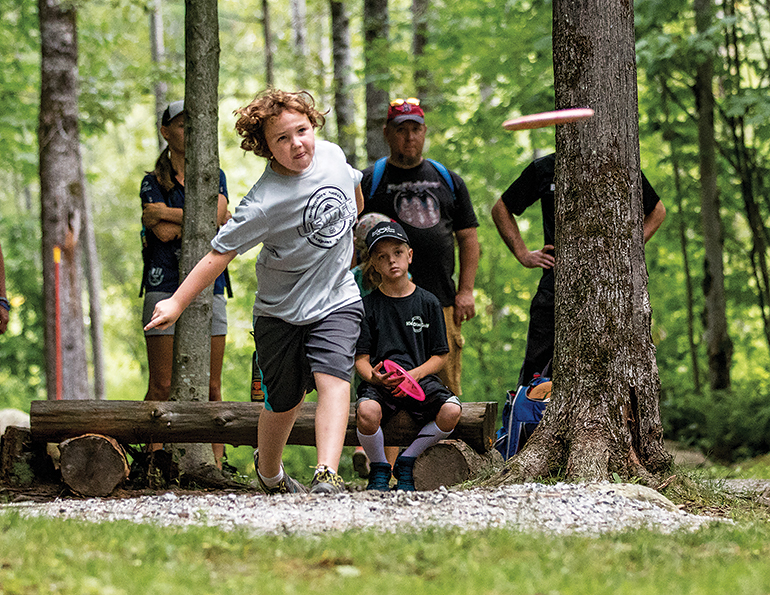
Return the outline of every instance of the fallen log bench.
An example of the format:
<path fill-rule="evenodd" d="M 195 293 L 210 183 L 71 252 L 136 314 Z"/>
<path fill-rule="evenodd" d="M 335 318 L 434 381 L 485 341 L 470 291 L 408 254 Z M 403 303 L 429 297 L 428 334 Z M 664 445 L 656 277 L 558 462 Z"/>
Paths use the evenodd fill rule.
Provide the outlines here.
<path fill-rule="evenodd" d="M 39 442 L 59 442 L 85 434 L 103 434 L 125 444 L 162 443 L 223 443 L 235 446 L 246 445 L 257 446 L 256 429 L 260 413 L 265 408 L 261 403 L 247 402 L 181 402 L 67 400 L 63 401 L 32 401 L 30 413 L 30 425 L 32 440 Z M 487 452 L 494 446 L 497 402 L 465 402 L 460 420 L 450 439 L 460 439 L 479 453 Z M 407 446 L 413 441 L 420 429 L 407 414 L 403 413 L 393 418 L 383 429 L 386 446 Z M 307 402 L 302 407 L 287 444 L 315 446 L 315 421 L 316 403 Z M 354 406 L 351 403 L 345 440 L 346 446 L 358 446 Z"/>
<path fill-rule="evenodd" d="M 119 469 L 127 477 L 123 466 L 114 463 L 114 451 L 123 452 L 119 444 L 172 443 L 222 443 L 238 446 L 244 445 L 257 446 L 256 426 L 264 404 L 249 402 L 171 402 L 68 400 L 64 401 L 32 401 L 30 413 L 30 437 L 34 443 L 58 443 L 72 450 L 65 467 L 65 453 L 62 449 L 62 477 L 71 488 L 84 495 L 106 495 L 123 480 L 100 480 L 109 470 Z M 419 458 L 415 467 L 415 482 L 418 489 L 434 489 L 442 485 L 451 485 L 470 479 L 499 454 L 493 449 L 497 411 L 497 402 L 465 402 L 459 423 L 450 438 L 428 450 Z M 421 429 L 405 412 L 401 412 L 382 428 L 386 446 L 408 446 Z M 287 444 L 315 446 L 315 414 L 318 403 L 308 402 L 303 405 Z M 345 446 L 357 446 L 354 404 L 350 406 Z"/>

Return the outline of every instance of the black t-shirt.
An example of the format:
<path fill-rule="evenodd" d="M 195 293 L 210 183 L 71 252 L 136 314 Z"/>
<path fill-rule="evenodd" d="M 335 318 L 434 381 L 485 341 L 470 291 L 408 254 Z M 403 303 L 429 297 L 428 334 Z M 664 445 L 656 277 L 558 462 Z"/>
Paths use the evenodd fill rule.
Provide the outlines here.
<path fill-rule="evenodd" d="M 454 196 L 447 183 L 433 165 L 425 159 L 419 166 L 409 169 L 401 169 L 387 162 L 383 176 L 373 196 L 369 198 L 373 174 L 373 166 L 363 171 L 362 189 L 365 199 L 364 213 L 378 212 L 398 221 L 404 228 L 415 254 L 410 269 L 414 282 L 419 286 L 433 293 L 444 307 L 453 305 L 456 289 L 453 278 L 455 263 L 455 231 L 479 226 L 465 183 L 457 174 L 450 172 L 455 187 Z"/>
<path fill-rule="evenodd" d="M 365 314 L 356 348 L 356 355 L 368 354 L 373 366 L 386 359 L 390 359 L 408 370 L 423 364 L 432 356 L 445 354 L 449 351 L 442 308 L 435 296 L 417 286 L 414 292 L 407 297 L 395 298 L 384 295 L 380 290 L 376 289 L 363 298 Z"/>
<path fill-rule="evenodd" d="M 526 209 L 540 199 L 541 205 L 544 236 L 544 244 L 555 245 L 555 228 L 554 203 L 555 191 L 555 153 L 551 153 L 530 163 L 502 195 L 502 200 L 509 212 L 517 216 L 523 214 Z M 649 215 L 655 208 L 660 199 L 658 195 L 642 172 L 642 192 L 644 215 Z M 543 269 L 543 276 L 553 279 L 553 269 Z"/>

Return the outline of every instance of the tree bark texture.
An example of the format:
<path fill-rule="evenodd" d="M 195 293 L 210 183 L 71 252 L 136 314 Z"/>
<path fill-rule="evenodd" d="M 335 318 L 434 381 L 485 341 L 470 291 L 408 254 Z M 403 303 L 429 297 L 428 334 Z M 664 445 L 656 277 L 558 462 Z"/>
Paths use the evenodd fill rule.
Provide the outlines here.
<path fill-rule="evenodd" d="M 650 329 L 651 309 L 646 288 L 647 272 L 644 259 L 633 12 L 633 4 L 616 0 L 557 0 L 554 5 L 554 53 L 556 108 L 593 107 L 596 113 L 592 119 L 557 127 L 556 198 L 555 341 L 553 396 L 542 422 L 521 453 L 512 459 L 501 479 L 518 479 L 544 476 L 561 469 L 569 479 L 608 480 L 614 472 L 624 479 L 635 477 L 650 482 L 670 465 L 670 457 L 663 448 L 659 403 L 660 386 Z"/>
<path fill-rule="evenodd" d="M 131 444 L 170 442 L 182 443 L 199 442 L 219 442 L 234 445 L 257 445 L 256 429 L 260 413 L 264 408 L 263 404 L 248 402 L 179 402 L 111 401 L 58 402 L 36 401 L 31 402 L 30 424 L 33 440 L 45 442 L 57 442 L 91 432 L 110 436 L 122 443 Z M 497 402 L 463 402 L 463 413 L 452 438 L 461 440 L 482 454 L 492 448 L 496 429 Z M 316 403 L 304 403 L 287 443 L 315 446 L 315 421 Z M 405 446 L 411 443 L 421 428 L 408 416 L 397 416 L 383 429 L 386 445 Z M 354 405 L 350 406 L 345 444 L 351 446 L 358 445 Z"/>
<path fill-rule="evenodd" d="M 120 484 L 128 478 L 129 470 L 125 452 L 118 442 L 113 438 L 96 434 L 87 434 L 63 441 L 59 446 L 61 455 L 60 460 L 62 479 L 76 493 L 84 496 L 97 497 L 106 497 Z"/>
<path fill-rule="evenodd" d="M 297 88 L 306 88 L 308 84 L 308 76 L 309 54 L 307 43 L 307 6 L 305 0 L 290 0 L 292 37 L 294 54 L 295 76 Z"/>
<path fill-rule="evenodd" d="M 351 47 L 350 19 L 346 3 L 340 0 L 330 0 L 333 54 L 333 78 L 335 113 L 337 126 L 337 142 L 344 151 L 348 161 L 355 168 L 357 161 L 356 152 L 355 103 L 352 93 L 353 82 L 354 84 Z"/>
<path fill-rule="evenodd" d="M 378 159 L 388 155 L 389 151 L 382 132 L 387 114 L 390 78 L 389 63 L 389 16 L 387 0 L 364 0 L 364 47 L 366 90 L 366 149 L 368 162 L 372 163 Z"/>
<path fill-rule="evenodd" d="M 153 66 L 160 72 L 159 68 L 165 59 L 165 50 L 163 20 L 162 4 L 162 0 L 152 0 L 150 7 L 150 34 L 151 56 Z M 158 141 L 158 147 L 160 153 L 167 143 L 160 133 L 160 122 L 166 106 L 166 101 L 167 83 L 163 80 L 157 80 L 154 84 L 155 106 L 156 121 L 157 123 L 156 130 Z"/>
<path fill-rule="evenodd" d="M 708 377 L 711 388 L 715 390 L 730 388 L 730 371 L 733 349 L 727 326 L 723 262 L 723 238 L 717 182 L 716 147 L 714 125 L 714 98 L 713 94 L 714 52 L 705 52 L 700 58 L 697 66 L 695 88 L 698 117 L 698 140 L 700 160 L 701 194 L 701 215 L 705 256 L 703 289 L 705 298 L 706 337 L 708 360 Z M 697 31 L 703 35 L 712 24 L 713 16 L 713 0 L 695 0 L 694 6 Z"/>
<path fill-rule="evenodd" d="M 498 469 L 503 466 L 503 458 L 495 448 L 481 455 L 461 440 L 444 440 L 433 446 L 420 455 L 415 462 L 414 471 L 414 477 L 416 489 L 421 491 L 434 490 L 442 486 L 453 486 L 473 479 L 482 473 L 487 473 L 491 469 Z"/>
<path fill-rule="evenodd" d="M 64 4 L 54 0 L 39 0 L 38 6 L 41 37 L 41 96 L 38 134 L 44 286 L 46 375 L 48 399 L 88 399 L 88 381 L 81 293 L 82 263 L 81 229 L 84 221 L 84 193 L 78 122 L 78 85 L 76 12 L 73 3 Z M 54 259 L 59 249 L 61 256 L 58 266 Z"/>
<path fill-rule="evenodd" d="M 83 202 L 85 247 L 85 258 L 87 273 L 87 283 L 89 299 L 89 313 L 93 376 L 93 397 L 102 400 L 106 398 L 106 381 L 104 351 L 103 347 L 104 341 L 103 323 L 101 303 L 101 293 L 102 287 L 101 268 L 93 223 L 92 206 L 88 192 L 84 189 L 83 196 Z M 86 189 L 85 180 L 83 180 L 83 188 Z"/>
<path fill-rule="evenodd" d="M 265 58 L 265 69 L 266 83 L 268 87 L 272 87 L 274 83 L 273 45 L 270 18 L 269 4 L 268 0 L 262 0 L 264 48 Z"/>

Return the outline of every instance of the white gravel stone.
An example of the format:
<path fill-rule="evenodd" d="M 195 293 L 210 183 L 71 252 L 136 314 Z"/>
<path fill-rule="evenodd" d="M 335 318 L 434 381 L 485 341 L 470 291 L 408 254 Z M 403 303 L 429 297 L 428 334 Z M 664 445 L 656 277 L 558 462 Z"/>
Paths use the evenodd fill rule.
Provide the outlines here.
<path fill-rule="evenodd" d="M 45 503 L 13 503 L 0 506 L 0 510 L 16 510 L 24 516 L 43 516 L 99 522 L 123 520 L 167 526 L 205 525 L 230 530 L 241 528 L 255 534 L 290 535 L 309 535 L 352 530 L 370 530 L 388 532 L 448 528 L 470 531 L 497 528 L 561 535 L 569 533 L 595 535 L 643 528 L 668 533 L 680 530 L 692 531 L 712 522 L 731 522 L 725 519 L 687 514 L 651 489 L 655 497 L 636 486 L 629 490 L 624 485 L 605 483 L 588 484 L 516 484 L 493 489 L 447 489 L 419 492 L 349 492 L 329 496 L 300 494 L 269 496 L 258 493 L 234 493 L 211 495 L 177 495 L 171 492 L 160 495 L 118 499 L 60 499 Z"/>

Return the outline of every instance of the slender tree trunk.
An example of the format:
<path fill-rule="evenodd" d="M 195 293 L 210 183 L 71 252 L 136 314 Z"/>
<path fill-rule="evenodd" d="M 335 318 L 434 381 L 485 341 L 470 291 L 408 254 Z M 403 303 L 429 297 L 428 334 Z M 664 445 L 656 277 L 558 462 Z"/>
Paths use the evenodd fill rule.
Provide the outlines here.
<path fill-rule="evenodd" d="M 98 400 L 106 399 L 105 365 L 103 349 L 104 339 L 101 303 L 101 270 L 94 229 L 91 203 L 84 178 L 82 182 L 84 190 L 83 194 L 84 204 L 84 225 L 86 265 L 89 302 L 90 331 L 92 351 L 94 383 L 94 398 Z"/>
<path fill-rule="evenodd" d="M 80 234 L 84 218 L 83 198 L 84 194 L 78 123 L 78 84 L 76 11 L 72 3 L 63 4 L 55 0 L 39 0 L 38 6 L 41 38 L 41 97 L 38 136 L 44 283 L 46 374 L 48 399 L 87 399 L 89 395 L 80 279 L 82 275 Z M 60 250 L 60 263 L 55 262 Z"/>
<path fill-rule="evenodd" d="M 697 394 L 702 394 L 700 371 L 700 367 L 695 336 L 694 287 L 688 253 L 687 228 L 685 221 L 682 198 L 683 194 L 681 188 L 681 177 L 677 149 L 672 141 L 671 148 L 672 165 L 676 197 L 679 239 L 683 260 L 683 269 L 685 276 L 685 281 L 687 300 L 687 311 L 688 343 L 690 355 L 694 387 Z"/>
<path fill-rule="evenodd" d="M 337 128 L 337 141 L 345 153 L 350 164 L 355 168 L 357 161 L 356 153 L 355 102 L 352 94 L 353 76 L 350 27 L 349 29 L 349 15 L 345 2 L 340 0 L 330 0 L 330 7 L 332 26 L 333 59 L 334 73 L 334 99 Z"/>
<path fill-rule="evenodd" d="M 416 95 L 429 105 L 434 105 L 430 98 L 430 72 L 424 65 L 422 61 L 428 41 L 428 15 L 430 7 L 430 0 L 412 0 L 412 20 L 413 28 L 412 51 L 412 57 L 415 65 L 414 70 L 414 82 Z"/>
<path fill-rule="evenodd" d="M 388 154 L 388 148 L 383 135 L 383 127 L 386 118 L 389 96 L 389 17 L 387 0 L 364 0 L 364 46 L 366 85 L 366 146 L 367 158 L 370 163 Z"/>
<path fill-rule="evenodd" d="M 152 0 L 150 11 L 150 29 L 151 57 L 153 65 L 158 69 L 165 59 L 165 50 L 163 24 L 162 4 L 162 0 Z M 165 81 L 158 79 L 154 85 L 155 105 L 156 121 L 158 124 L 156 127 L 159 151 L 165 147 L 165 140 L 160 133 L 160 124 L 162 113 L 166 106 L 166 99 L 167 85 Z"/>
<path fill-rule="evenodd" d="M 268 0 L 262 0 L 263 22 L 263 27 L 265 62 L 265 69 L 266 83 L 268 87 L 272 87 L 274 83 L 273 46 L 271 29 L 269 4 Z"/>
<path fill-rule="evenodd" d="M 542 422 L 521 453 L 512 459 L 498 481 L 537 477 L 562 469 L 568 479 L 607 480 L 615 474 L 624 479 L 638 478 L 652 485 L 671 462 L 663 447 L 659 405 L 659 381 L 650 329 L 651 319 L 643 241 L 633 9 L 633 4 L 616 0 L 557 0 L 554 4 L 554 56 L 556 108 L 591 106 L 597 111 L 593 119 L 556 128 L 556 224 L 555 313 L 556 333 L 553 396 Z"/>
<path fill-rule="evenodd" d="M 756 199 L 757 191 L 757 176 L 756 149 L 751 146 L 754 136 L 749 132 L 748 138 L 744 115 L 731 113 L 726 116 L 734 149 L 731 161 L 739 179 L 746 215 L 752 235 L 751 263 L 753 275 L 756 283 L 757 299 L 763 321 L 765 339 L 770 347 L 770 273 L 768 266 L 767 252 L 770 241 L 760 205 Z M 745 71 L 741 39 L 735 20 L 726 25 L 725 54 L 728 67 L 722 84 L 727 94 L 737 99 L 745 96 L 746 89 L 742 88 L 744 84 L 740 74 Z M 731 0 L 723 3 L 727 18 L 736 19 L 735 3 Z M 767 55 L 765 54 L 765 65 L 767 65 Z"/>
<path fill-rule="evenodd" d="M 210 249 L 210 240 L 215 235 L 219 180 L 219 165 L 217 127 L 218 117 L 218 96 L 219 36 L 217 16 L 217 0 L 186 0 L 185 29 L 186 33 L 185 136 L 185 201 L 182 246 L 180 261 L 180 278 L 184 278 Z M 213 290 L 210 285 L 186 309 L 178 321 L 174 338 L 174 362 L 170 401 L 209 401 L 210 344 Z M 188 473 L 204 464 L 214 465 L 212 448 L 207 444 L 177 446 L 180 469 Z"/>
<path fill-rule="evenodd" d="M 292 36 L 294 55 L 294 70 L 297 88 L 300 89 L 308 87 L 308 75 L 309 71 L 308 67 L 309 55 L 307 43 L 307 28 L 306 24 L 307 8 L 305 0 L 290 0 Z"/>
<path fill-rule="evenodd" d="M 663 80 L 659 79 L 663 92 L 663 109 L 665 116 L 666 129 L 663 136 L 670 135 L 671 164 L 675 190 L 675 197 L 677 208 L 678 232 L 683 264 L 683 270 L 685 277 L 685 286 L 687 298 L 687 314 L 688 342 L 694 387 L 697 394 L 702 394 L 702 388 L 697 344 L 696 340 L 695 327 L 694 287 L 688 250 L 687 227 L 683 205 L 683 199 L 684 193 L 682 189 L 678 144 L 674 130 L 670 125 L 668 103 L 670 92 Z"/>
<path fill-rule="evenodd" d="M 733 348 L 727 326 L 723 263 L 723 238 L 717 182 L 716 148 L 714 127 L 713 64 L 713 52 L 706 52 L 701 55 L 697 68 L 695 88 L 698 116 L 698 137 L 700 160 L 701 198 L 701 213 L 705 253 L 703 286 L 705 298 L 706 337 L 709 369 L 709 384 L 713 390 L 730 389 L 730 371 Z M 696 28 L 703 35 L 712 24 L 713 16 L 712 0 L 694 0 Z"/>

